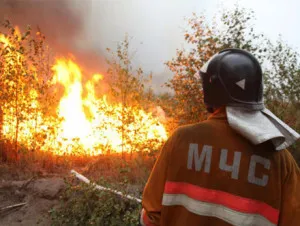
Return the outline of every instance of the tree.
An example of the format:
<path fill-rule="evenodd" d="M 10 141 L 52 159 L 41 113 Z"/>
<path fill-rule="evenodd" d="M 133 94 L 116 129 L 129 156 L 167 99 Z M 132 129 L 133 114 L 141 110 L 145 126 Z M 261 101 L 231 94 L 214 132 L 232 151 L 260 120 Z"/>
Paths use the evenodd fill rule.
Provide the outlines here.
<path fill-rule="evenodd" d="M 137 127 L 137 123 L 133 124 L 135 120 L 142 121 L 140 117 L 144 117 L 140 110 L 147 109 L 154 95 L 151 88 L 146 89 L 145 85 L 151 81 L 151 75 L 145 76 L 141 67 L 134 69 L 132 63 L 132 57 L 129 50 L 129 39 L 126 34 L 125 40 L 118 44 L 116 54 L 109 49 L 107 49 L 112 56 L 110 60 L 106 60 L 109 66 L 108 72 L 109 80 L 109 84 L 111 92 L 111 98 L 113 102 L 121 104 L 121 125 L 119 126 L 122 136 L 122 154 L 124 153 L 127 143 L 131 148 L 131 152 L 138 149 L 142 150 L 142 147 L 137 147 L 142 144 L 137 141 L 139 136 L 146 136 L 144 129 L 145 125 L 142 124 Z M 132 125 L 135 124 L 134 133 L 132 135 Z"/>
<path fill-rule="evenodd" d="M 29 66 L 24 58 L 24 44 L 28 38 L 30 32 L 29 28 L 22 37 L 17 30 L 11 26 L 7 20 L 3 27 L 8 28 L 8 33 L 1 36 L 2 41 L 1 56 L 1 82 L 2 91 L 0 95 L 2 112 L 4 113 L 4 120 L 9 121 L 8 123 L 14 126 L 15 130 L 8 132 L 14 133 L 15 153 L 18 151 L 18 143 L 20 127 L 22 122 L 27 115 L 28 111 L 32 107 L 30 103 L 33 96 L 29 94 L 32 88 L 35 78 L 32 74 L 29 74 Z"/>
<path fill-rule="evenodd" d="M 266 95 L 265 95 L 268 101 L 274 100 L 286 103 L 286 104 L 293 103 L 298 103 L 300 100 L 300 72 L 299 53 L 294 50 L 280 39 L 274 44 L 268 41 L 268 53 L 266 57 L 268 61 L 269 65 L 265 69 Z"/>
<path fill-rule="evenodd" d="M 133 106 L 137 105 L 140 106 L 143 104 L 145 93 L 145 84 L 151 80 L 151 75 L 145 76 L 142 68 L 140 67 L 136 69 L 133 68 L 132 61 L 133 56 L 130 55 L 129 46 L 129 38 L 126 34 L 124 41 L 118 44 L 116 54 L 109 49 L 106 50 L 111 54 L 111 59 L 107 61 L 109 67 L 108 71 L 110 90 L 114 101 L 118 103 L 121 102 L 124 107 L 129 106 Z"/>
<path fill-rule="evenodd" d="M 3 32 L 0 35 L 0 83 L 1 87 L 0 98 L 0 106 L 3 119 L 2 123 L 1 137 L 3 140 L 3 131 L 5 130 L 5 137 L 14 140 L 14 149 L 15 157 L 18 160 L 18 152 L 22 149 L 21 144 L 30 149 L 35 147 L 37 141 L 36 136 L 40 131 L 41 123 L 45 123 L 41 119 L 42 114 L 48 109 L 49 103 L 41 105 L 40 100 L 49 97 L 49 92 L 51 76 L 50 72 L 49 55 L 48 48 L 44 42 L 44 37 L 39 31 L 35 36 L 31 34 L 31 29 L 29 26 L 23 34 L 8 21 L 4 21 L 2 28 Z M 3 126 L 5 123 L 5 128 Z"/>
<path fill-rule="evenodd" d="M 219 51 L 213 30 L 205 23 L 205 19 L 203 16 L 197 17 L 195 13 L 193 16 L 188 22 L 192 32 L 186 31 L 185 34 L 185 39 L 187 43 L 193 45 L 193 48 L 188 52 L 183 49 L 181 50 L 177 49 L 176 57 L 166 63 L 170 70 L 174 73 L 174 77 L 165 85 L 174 90 L 174 108 L 177 110 L 172 115 L 179 124 L 186 124 L 196 122 L 205 118 L 205 107 L 203 103 L 203 94 L 201 91 L 201 82 L 195 78 L 195 74 L 204 63 L 211 57 L 213 53 Z"/>

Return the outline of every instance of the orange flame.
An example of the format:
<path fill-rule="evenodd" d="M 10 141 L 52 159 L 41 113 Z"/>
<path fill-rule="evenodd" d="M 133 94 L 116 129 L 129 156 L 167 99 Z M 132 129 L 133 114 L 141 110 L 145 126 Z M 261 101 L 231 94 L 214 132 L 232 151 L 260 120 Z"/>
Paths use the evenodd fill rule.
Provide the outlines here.
<path fill-rule="evenodd" d="M 55 71 L 54 82 L 62 84 L 65 88 L 63 97 L 60 102 L 58 113 L 64 120 L 61 125 L 61 132 L 59 135 L 59 140 L 68 140 L 69 142 L 76 139 L 84 149 L 87 154 L 94 155 L 100 154 L 105 148 L 115 152 L 128 151 L 140 147 L 149 140 L 156 139 L 160 145 L 167 137 L 165 129 L 161 123 L 149 113 L 148 114 L 140 109 L 129 108 L 123 109 L 121 104 L 114 105 L 107 102 L 106 96 L 97 99 L 95 95 L 95 83 L 104 77 L 99 74 L 95 74 L 90 81 L 86 82 L 84 87 L 87 94 L 85 98 L 82 98 L 83 89 L 82 82 L 82 74 L 79 66 L 70 60 L 59 59 L 53 69 Z M 134 121 L 126 125 L 126 141 L 122 135 L 122 111 L 132 114 L 134 118 Z M 87 117 L 84 109 L 88 110 L 90 118 Z M 96 147 L 103 147 L 98 150 Z"/>
<path fill-rule="evenodd" d="M 150 113 L 147 113 L 140 108 L 134 107 L 124 107 L 121 103 L 117 104 L 108 103 L 106 96 L 97 97 L 95 93 L 95 85 L 101 81 L 103 76 L 99 74 L 94 74 L 90 80 L 85 83 L 82 80 L 83 75 L 80 67 L 73 61 L 69 59 L 58 59 L 52 69 L 54 74 L 52 83 L 63 86 L 64 92 L 57 109 L 58 118 L 46 115 L 40 110 L 40 104 L 37 100 L 39 95 L 36 89 L 32 89 L 26 98 L 24 94 L 24 101 L 30 101 L 30 106 L 35 112 L 34 116 L 28 115 L 23 115 L 22 119 L 19 123 L 18 142 L 28 148 L 38 149 L 44 151 L 49 151 L 59 155 L 96 155 L 108 152 L 131 152 L 149 150 L 148 143 L 151 143 L 151 148 L 157 148 L 167 139 L 167 133 L 162 123 Z M 4 117 L 3 124 L 3 134 L 7 139 L 14 140 L 15 136 L 15 128 L 17 124 L 15 115 L 15 108 L 7 106 L 3 108 Z M 11 45 L 8 39 L 4 36 L 0 34 L 0 41 L 5 45 Z"/>

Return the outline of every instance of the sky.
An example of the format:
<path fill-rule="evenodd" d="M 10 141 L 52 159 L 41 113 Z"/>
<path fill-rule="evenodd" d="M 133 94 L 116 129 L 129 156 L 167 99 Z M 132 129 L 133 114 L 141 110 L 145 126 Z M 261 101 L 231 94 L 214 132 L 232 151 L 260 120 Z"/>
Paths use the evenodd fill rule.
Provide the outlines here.
<path fill-rule="evenodd" d="M 136 66 L 141 66 L 147 72 L 153 71 L 154 79 L 158 84 L 170 78 L 171 74 L 163 63 L 175 56 L 176 48 L 180 48 L 184 46 L 183 33 L 183 29 L 187 27 L 183 17 L 190 17 L 193 12 L 200 14 L 204 12 L 208 18 L 212 18 L 222 8 L 231 9 L 237 2 L 236 0 L 129 0 L 91 0 L 91 9 L 86 20 L 86 32 L 90 44 L 99 51 L 104 52 L 107 47 L 114 49 L 119 41 L 123 40 L 126 32 L 131 38 L 131 49 L 135 54 L 134 62 Z M 279 34 L 282 34 L 282 39 L 295 48 L 300 49 L 300 31 L 299 27 L 300 15 L 297 11 L 300 7 L 300 2 L 296 0 L 239 0 L 239 5 L 246 8 L 254 10 L 256 17 L 255 26 L 258 32 L 262 32 L 272 40 L 276 40 Z"/>

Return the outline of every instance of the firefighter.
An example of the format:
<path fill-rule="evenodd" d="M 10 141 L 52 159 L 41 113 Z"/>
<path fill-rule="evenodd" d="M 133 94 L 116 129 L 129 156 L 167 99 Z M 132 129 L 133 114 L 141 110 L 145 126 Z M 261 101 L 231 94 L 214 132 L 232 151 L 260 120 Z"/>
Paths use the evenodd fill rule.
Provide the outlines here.
<path fill-rule="evenodd" d="M 200 69 L 199 78 L 201 78 L 204 98 L 208 111 L 212 113 L 207 121 L 178 128 L 167 140 L 155 164 L 144 190 L 142 203 L 143 207 L 140 219 L 141 225 L 182 226 L 226 226 L 231 225 L 248 226 L 300 226 L 300 171 L 294 159 L 286 148 L 299 139 L 299 134 L 289 127 L 265 107 L 263 101 L 263 80 L 261 66 L 255 57 L 248 52 L 240 49 L 225 49 L 215 55 Z"/>

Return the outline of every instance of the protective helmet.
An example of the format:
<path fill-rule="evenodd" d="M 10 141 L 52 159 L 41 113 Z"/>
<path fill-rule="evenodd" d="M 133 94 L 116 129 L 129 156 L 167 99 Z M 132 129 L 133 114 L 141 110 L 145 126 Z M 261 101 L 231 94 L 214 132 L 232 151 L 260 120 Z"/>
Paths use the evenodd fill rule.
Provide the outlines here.
<path fill-rule="evenodd" d="M 208 62 L 204 64 L 200 70 L 200 74 L 202 81 L 204 96 L 204 102 L 210 110 L 211 109 L 225 105 L 230 106 L 235 106 L 253 110 L 260 110 L 264 108 L 263 99 L 263 92 L 262 69 L 257 59 L 253 55 L 246 51 L 239 49 L 224 49 L 210 58 Z"/>

